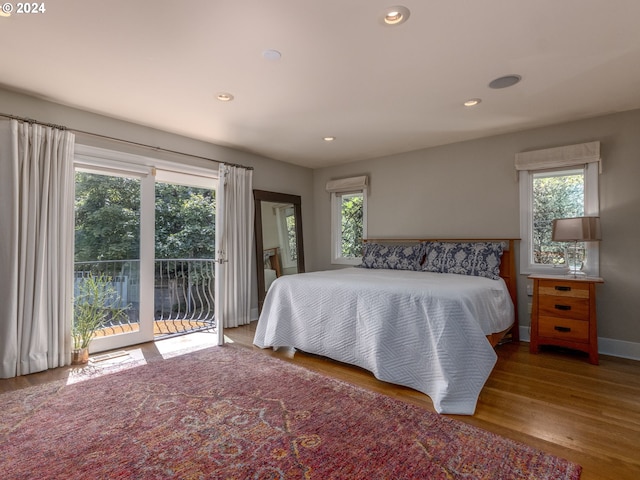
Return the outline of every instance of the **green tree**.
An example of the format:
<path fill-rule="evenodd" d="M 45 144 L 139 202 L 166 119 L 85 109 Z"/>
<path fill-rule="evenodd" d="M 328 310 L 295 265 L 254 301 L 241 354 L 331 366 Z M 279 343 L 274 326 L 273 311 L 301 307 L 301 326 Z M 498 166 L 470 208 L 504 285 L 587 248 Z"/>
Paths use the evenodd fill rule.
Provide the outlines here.
<path fill-rule="evenodd" d="M 287 235 L 287 239 L 289 246 L 290 257 L 292 261 L 297 262 L 297 239 L 296 232 L 295 215 L 292 207 L 287 213 L 285 219 Z"/>
<path fill-rule="evenodd" d="M 78 172 L 76 176 L 75 221 L 75 261 L 79 261 L 139 259 L 140 217 L 140 181 L 136 179 Z"/>
<path fill-rule="evenodd" d="M 140 181 L 136 179 L 80 172 L 76 174 L 75 227 L 75 262 L 102 260 L 126 260 L 139 258 L 140 228 Z M 156 187 L 156 257 L 161 258 L 214 258 L 215 246 L 215 191 L 198 188 L 158 183 Z"/>
<path fill-rule="evenodd" d="M 553 175 L 534 177 L 533 186 L 534 191 L 533 198 L 533 239 L 535 262 L 545 264 L 564 263 L 564 245 L 552 241 L 552 219 L 574 217 L 584 215 L 584 178 L 581 173 Z"/>
<path fill-rule="evenodd" d="M 214 258 L 215 248 L 215 191 L 192 187 L 167 184 L 156 184 L 156 232 L 155 237 L 157 258 Z"/>
<path fill-rule="evenodd" d="M 341 247 L 343 257 L 358 257 L 362 255 L 363 215 L 363 198 L 362 194 L 355 194 L 351 195 L 343 195 L 341 205 L 342 227 L 342 242 Z"/>

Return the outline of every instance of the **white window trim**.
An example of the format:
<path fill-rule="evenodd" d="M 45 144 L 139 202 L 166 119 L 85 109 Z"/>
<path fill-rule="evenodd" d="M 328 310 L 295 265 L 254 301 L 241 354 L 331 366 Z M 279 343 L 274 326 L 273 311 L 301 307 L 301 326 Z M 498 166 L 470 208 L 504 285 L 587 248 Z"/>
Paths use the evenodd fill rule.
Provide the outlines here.
<path fill-rule="evenodd" d="M 362 193 L 363 197 L 363 230 L 362 235 L 363 239 L 367 237 L 367 187 L 355 190 L 347 191 L 331 192 L 331 263 L 339 265 L 358 265 L 362 263 L 362 257 L 343 257 L 340 255 L 342 250 L 342 237 L 341 239 L 342 227 L 341 202 L 338 201 L 338 197 L 351 194 Z"/>
<path fill-rule="evenodd" d="M 568 273 L 568 268 L 564 266 L 541 265 L 533 263 L 532 239 L 533 211 L 533 171 L 519 170 L 520 192 L 520 235 L 521 239 L 520 250 L 520 274 L 555 274 L 562 275 Z M 599 204 L 598 179 L 600 163 L 592 162 L 584 165 L 584 204 L 586 216 L 599 216 Z M 594 242 L 585 242 L 587 261 L 584 268 L 585 274 L 589 276 L 599 276 L 599 242 Z M 563 171 L 572 167 L 559 169 Z M 559 170 L 557 168 L 545 171 Z M 535 170 L 539 172 L 543 170 Z"/>
<path fill-rule="evenodd" d="M 213 164 L 209 167 L 193 165 L 187 163 L 160 159 L 146 156 L 113 150 L 81 144 L 75 144 L 75 165 L 79 168 L 89 168 L 94 171 L 102 170 L 116 175 L 121 171 L 127 174 L 136 173 L 140 176 L 152 174 L 157 177 L 157 181 L 166 183 L 185 184 L 206 188 L 216 188 L 218 177 L 218 164 Z M 184 181 L 187 176 L 192 178 L 188 181 Z M 194 185 L 195 180 L 198 185 Z"/>
<path fill-rule="evenodd" d="M 140 330 L 120 335 L 93 338 L 90 348 L 91 353 L 109 350 L 127 345 L 152 341 L 154 336 L 152 320 L 142 320 L 153 318 L 153 306 L 154 284 L 153 273 L 155 257 L 153 249 L 145 249 L 143 245 L 154 244 L 155 190 L 154 169 L 142 162 L 138 156 L 102 149 L 80 145 L 75 145 L 74 166 L 76 171 L 106 175 L 136 178 L 140 179 L 140 280 L 140 298 L 147 298 L 140 304 Z"/>

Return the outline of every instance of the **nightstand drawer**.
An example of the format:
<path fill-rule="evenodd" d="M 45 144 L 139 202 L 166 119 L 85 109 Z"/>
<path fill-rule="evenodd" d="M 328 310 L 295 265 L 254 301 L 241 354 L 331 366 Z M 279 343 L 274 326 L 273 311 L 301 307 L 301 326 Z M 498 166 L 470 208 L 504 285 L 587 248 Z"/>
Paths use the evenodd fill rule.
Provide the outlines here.
<path fill-rule="evenodd" d="M 539 295 L 547 295 L 582 298 L 589 299 L 589 284 L 572 281 L 544 280 L 539 280 Z"/>
<path fill-rule="evenodd" d="M 581 298 L 541 295 L 538 298 L 538 311 L 541 316 L 549 316 L 580 320 L 585 321 L 589 321 L 589 313 L 590 303 L 588 298 Z"/>
<path fill-rule="evenodd" d="M 578 276 L 574 277 L 565 277 L 533 274 L 528 277 L 533 280 L 533 296 L 531 308 L 530 352 L 538 354 L 540 345 L 557 346 L 582 351 L 588 353 L 590 363 L 598 365 L 598 345 L 596 311 L 596 284 L 603 283 L 603 279 L 599 277 Z"/>
<path fill-rule="evenodd" d="M 587 343 L 589 340 L 589 323 L 584 321 L 553 317 L 540 316 L 538 326 L 538 336 L 559 339 L 563 339 Z"/>

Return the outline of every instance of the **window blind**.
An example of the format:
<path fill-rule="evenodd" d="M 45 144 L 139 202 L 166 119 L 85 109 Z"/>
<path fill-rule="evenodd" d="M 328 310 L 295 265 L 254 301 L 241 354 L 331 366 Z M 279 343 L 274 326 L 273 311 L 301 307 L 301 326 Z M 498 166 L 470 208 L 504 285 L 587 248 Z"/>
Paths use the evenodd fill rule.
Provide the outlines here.
<path fill-rule="evenodd" d="M 526 170 L 528 171 L 568 167 L 581 165 L 598 162 L 599 172 L 602 173 L 602 160 L 600 154 L 600 141 L 592 142 L 552 148 L 519 153 L 516 154 L 515 163 L 516 170 Z"/>
<path fill-rule="evenodd" d="M 357 177 L 353 177 L 334 180 L 328 181 L 326 185 L 326 192 L 342 192 L 357 191 L 365 189 L 368 183 L 368 176 L 359 176 Z"/>

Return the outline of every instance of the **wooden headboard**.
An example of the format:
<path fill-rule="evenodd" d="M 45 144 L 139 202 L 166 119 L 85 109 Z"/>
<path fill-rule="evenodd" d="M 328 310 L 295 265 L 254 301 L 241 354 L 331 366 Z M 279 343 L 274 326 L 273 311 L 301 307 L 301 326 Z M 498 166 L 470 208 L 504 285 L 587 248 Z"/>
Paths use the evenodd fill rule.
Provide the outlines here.
<path fill-rule="evenodd" d="M 282 274 L 280 264 L 280 260 L 278 251 L 278 247 L 264 250 L 263 258 L 264 258 L 266 263 L 267 261 L 270 266 L 270 268 L 276 272 L 276 277 L 280 277 Z"/>
<path fill-rule="evenodd" d="M 518 308 L 517 299 L 517 281 L 515 255 L 515 241 L 518 239 L 483 238 L 479 239 L 473 238 L 456 239 L 440 238 L 410 239 L 392 238 L 363 239 L 363 242 L 390 243 L 410 244 L 420 242 L 504 242 L 506 247 L 501 258 L 500 271 L 500 275 L 505 282 L 512 300 L 514 307 L 514 323 L 510 330 L 512 340 L 518 342 L 519 338 Z"/>

